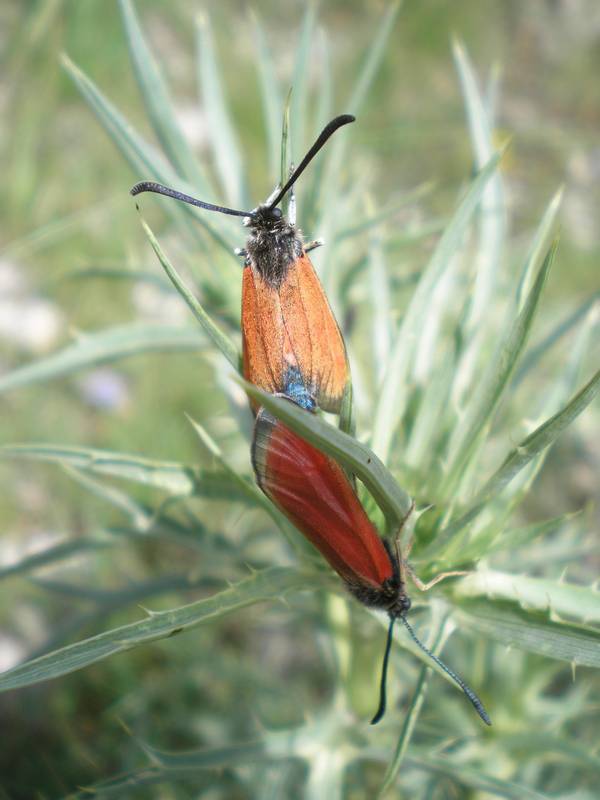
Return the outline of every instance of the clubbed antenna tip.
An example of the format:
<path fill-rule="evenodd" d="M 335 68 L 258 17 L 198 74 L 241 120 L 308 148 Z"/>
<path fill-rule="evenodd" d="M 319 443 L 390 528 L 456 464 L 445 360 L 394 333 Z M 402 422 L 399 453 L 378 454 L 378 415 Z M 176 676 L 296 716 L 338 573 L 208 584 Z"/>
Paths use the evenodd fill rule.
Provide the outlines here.
<path fill-rule="evenodd" d="M 420 648 L 424 652 L 443 670 L 448 674 L 463 691 L 476 710 L 480 717 L 487 725 L 491 726 L 491 720 L 481 701 L 474 691 L 455 673 L 420 641 L 409 623 L 403 615 L 400 618 L 407 629 L 412 639 Z"/>

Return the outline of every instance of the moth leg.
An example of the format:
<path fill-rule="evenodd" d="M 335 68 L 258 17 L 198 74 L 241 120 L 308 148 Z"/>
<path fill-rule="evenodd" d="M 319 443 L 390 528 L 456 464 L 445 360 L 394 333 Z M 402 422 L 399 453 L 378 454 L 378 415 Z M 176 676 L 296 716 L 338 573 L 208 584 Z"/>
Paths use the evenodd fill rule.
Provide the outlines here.
<path fill-rule="evenodd" d="M 414 512 L 416 505 L 414 499 L 411 502 L 410 508 L 406 514 L 402 519 L 395 537 L 395 540 L 398 544 L 399 549 L 399 545 L 400 535 L 406 523 Z M 408 557 L 412 549 L 414 538 L 411 536 L 410 540 L 406 544 L 405 551 L 406 549 L 406 557 L 400 560 L 404 561 Z"/>
<path fill-rule="evenodd" d="M 457 576 L 463 576 L 469 574 L 469 571 L 460 570 L 454 571 L 448 571 L 440 573 L 431 580 L 425 583 L 418 577 L 410 564 L 404 559 L 404 569 L 410 576 L 413 582 L 420 591 L 427 591 L 428 590 L 438 583 L 447 578 Z"/>
<path fill-rule="evenodd" d="M 315 239 L 308 243 L 304 246 L 304 252 L 308 252 L 317 248 L 323 245 L 324 244 L 324 240 L 320 238 L 321 239 Z"/>
<path fill-rule="evenodd" d="M 407 561 L 407 557 L 412 549 L 413 538 L 412 535 L 406 546 L 406 556 L 403 555 L 400 541 L 402 529 L 411 516 L 415 508 L 415 501 L 411 500 L 411 505 L 408 511 L 401 521 L 399 528 L 393 540 L 393 546 L 400 575 L 401 583 L 405 585 L 405 577 L 408 572 L 409 574 L 409 566 Z"/>
<path fill-rule="evenodd" d="M 297 210 L 297 206 L 295 193 L 293 185 L 290 190 L 289 200 L 288 207 L 288 216 L 289 222 L 292 226 L 296 226 Z M 290 177 L 293 172 L 294 168 L 294 164 L 290 164 Z"/>

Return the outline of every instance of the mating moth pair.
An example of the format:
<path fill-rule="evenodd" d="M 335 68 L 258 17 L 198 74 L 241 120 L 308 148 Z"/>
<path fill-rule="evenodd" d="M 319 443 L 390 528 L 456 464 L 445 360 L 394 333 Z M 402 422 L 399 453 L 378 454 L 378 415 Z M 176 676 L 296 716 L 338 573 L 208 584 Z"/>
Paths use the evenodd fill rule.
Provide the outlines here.
<path fill-rule="evenodd" d="M 295 222 L 295 201 L 290 202 L 289 220 L 278 206 L 307 166 L 335 131 L 354 120 L 351 115 L 341 115 L 329 122 L 283 187 L 278 187 L 266 202 L 249 212 L 207 203 L 151 181 L 139 183 L 132 190 L 133 195 L 148 191 L 166 195 L 201 208 L 240 217 L 250 230 L 244 249 L 237 251 L 244 259 L 242 283 L 242 308 L 243 374 L 246 379 L 268 393 L 281 395 L 313 414 L 319 409 L 339 414 L 343 398 L 351 382 L 344 340 L 308 254 L 313 245 L 305 245 Z M 371 723 L 377 723 L 384 714 L 386 702 L 386 675 L 395 619 L 400 619 L 417 645 L 456 681 L 486 724 L 491 722 L 479 698 L 461 679 L 420 642 L 406 618 L 410 605 L 405 579 L 407 564 L 401 553 L 398 538 L 383 539 L 364 510 L 349 478 L 337 462 L 305 441 L 265 409 L 258 406 L 255 411 L 252 460 L 258 486 L 319 551 L 345 583 L 351 594 L 364 604 L 387 611 L 390 621 L 381 678 L 379 707 Z"/>

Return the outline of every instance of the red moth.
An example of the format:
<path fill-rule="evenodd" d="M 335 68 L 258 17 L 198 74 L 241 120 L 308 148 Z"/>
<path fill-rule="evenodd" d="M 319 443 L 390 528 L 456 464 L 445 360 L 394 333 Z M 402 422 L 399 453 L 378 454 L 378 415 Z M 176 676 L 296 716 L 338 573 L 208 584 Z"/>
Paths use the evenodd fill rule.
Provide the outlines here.
<path fill-rule="evenodd" d="M 387 611 L 390 621 L 382 670 L 379 708 L 370 723 L 375 724 L 384 716 L 386 702 L 386 674 L 395 620 L 400 619 L 416 644 L 458 684 L 486 724 L 492 724 L 479 698 L 466 684 L 419 640 L 405 617 L 411 603 L 406 591 L 405 578 L 406 567 L 400 552 L 398 542 L 382 539 L 369 519 L 345 473 L 335 461 L 305 441 L 261 407 L 256 417 L 252 450 L 252 461 L 259 487 L 298 529 L 319 551 L 344 581 L 350 593 L 366 605 Z"/>

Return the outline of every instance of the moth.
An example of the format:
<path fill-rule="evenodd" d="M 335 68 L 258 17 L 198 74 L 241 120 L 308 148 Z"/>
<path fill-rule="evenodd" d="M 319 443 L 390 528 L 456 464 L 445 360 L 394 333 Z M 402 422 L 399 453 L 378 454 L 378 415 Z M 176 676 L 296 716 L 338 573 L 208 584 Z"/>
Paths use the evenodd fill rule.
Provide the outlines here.
<path fill-rule="evenodd" d="M 349 368 L 343 337 L 308 253 L 318 242 L 305 245 L 295 218 L 295 203 L 290 203 L 290 216 L 287 220 L 279 205 L 309 164 L 331 136 L 341 127 L 354 121 L 354 116 L 345 114 L 334 118 L 322 131 L 283 187 L 278 187 L 266 202 L 247 212 L 208 203 L 151 181 L 138 182 L 131 190 L 132 195 L 148 192 L 158 193 L 204 209 L 241 217 L 249 232 L 244 248 L 236 251 L 244 260 L 242 283 L 241 321 L 243 352 L 243 374 L 246 379 L 267 392 L 303 396 L 307 394 L 325 411 L 339 413 L 344 393 L 350 382 Z"/>
<path fill-rule="evenodd" d="M 382 538 L 366 513 L 350 481 L 338 463 L 304 440 L 262 407 L 256 416 L 251 456 L 258 485 L 267 496 L 316 548 L 338 574 L 351 594 L 364 605 L 385 611 L 390 619 L 381 677 L 379 707 L 371 722 L 375 725 L 385 713 L 387 669 L 395 621 L 400 619 L 416 644 L 457 683 L 485 723 L 491 725 L 490 719 L 481 701 L 472 689 L 419 640 L 406 617 L 411 605 L 406 586 L 407 561 L 400 552 L 399 540 Z M 426 588 L 453 573 L 447 573 L 420 587 Z M 302 405 L 306 408 L 310 405 L 307 399 Z"/>

